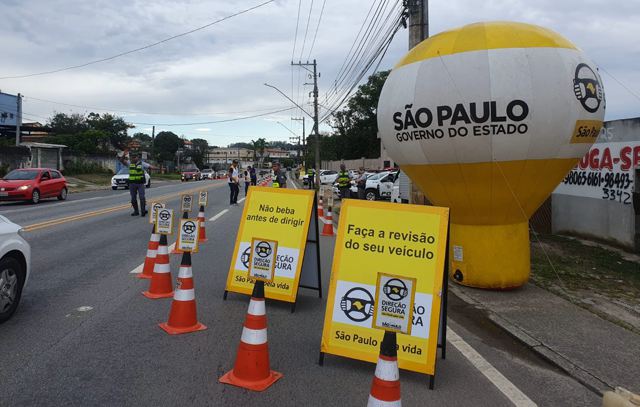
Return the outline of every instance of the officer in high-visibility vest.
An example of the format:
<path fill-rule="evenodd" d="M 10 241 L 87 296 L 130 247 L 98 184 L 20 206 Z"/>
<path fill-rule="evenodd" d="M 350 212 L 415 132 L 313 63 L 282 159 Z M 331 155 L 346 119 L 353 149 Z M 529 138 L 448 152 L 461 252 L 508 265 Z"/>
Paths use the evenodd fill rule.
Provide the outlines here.
<path fill-rule="evenodd" d="M 277 188 L 286 188 L 286 176 L 282 170 L 279 162 L 275 161 L 272 165 L 272 169 L 274 174 L 273 176 L 272 187 Z"/>
<path fill-rule="evenodd" d="M 312 167 L 310 167 L 307 171 L 309 189 L 315 189 L 315 182 L 316 172 L 314 168 Z"/>
<path fill-rule="evenodd" d="M 139 153 L 132 153 L 129 165 L 129 177 L 128 182 L 131 199 L 131 203 L 134 211 L 130 216 L 135 216 L 139 215 L 143 217 L 147 214 L 146 206 L 145 189 L 146 180 L 145 179 L 145 169 L 150 168 L 150 165 L 141 161 Z M 141 211 L 139 210 L 138 201 L 138 194 L 140 199 L 140 207 Z"/>
<path fill-rule="evenodd" d="M 349 174 L 346 170 L 345 164 L 340 164 L 340 171 L 338 174 L 337 181 L 341 199 L 350 198 L 350 188 L 351 180 Z"/>

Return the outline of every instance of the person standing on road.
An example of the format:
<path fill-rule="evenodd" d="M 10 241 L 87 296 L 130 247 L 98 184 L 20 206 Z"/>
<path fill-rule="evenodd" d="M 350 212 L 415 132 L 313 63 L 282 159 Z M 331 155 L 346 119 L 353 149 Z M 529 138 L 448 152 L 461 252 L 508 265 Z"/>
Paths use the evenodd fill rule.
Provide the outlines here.
<path fill-rule="evenodd" d="M 245 197 L 246 197 L 248 193 L 249 187 L 251 185 L 250 168 L 252 167 L 248 167 L 248 169 L 244 171 L 244 175 L 245 189 Z"/>
<path fill-rule="evenodd" d="M 229 177 L 230 195 L 230 205 L 238 205 L 237 201 L 239 193 L 239 177 L 238 162 L 237 160 L 233 160 L 232 164 L 229 168 L 228 177 Z"/>
<path fill-rule="evenodd" d="M 309 189 L 315 189 L 315 182 L 316 172 L 314 168 L 312 167 L 310 167 L 307 171 L 308 181 Z"/>
<path fill-rule="evenodd" d="M 256 186 L 257 184 L 257 176 L 255 168 L 251 166 L 248 167 L 249 170 L 251 185 Z"/>
<path fill-rule="evenodd" d="M 365 194 L 366 182 L 367 178 L 365 174 L 365 170 L 363 166 L 359 168 L 358 176 L 356 179 L 357 188 L 358 194 L 357 198 L 363 200 L 365 199 Z"/>
<path fill-rule="evenodd" d="M 131 216 L 137 216 L 139 215 L 143 217 L 147 214 L 146 206 L 145 187 L 146 187 L 145 172 L 147 168 L 155 168 L 149 164 L 142 161 L 139 153 L 131 153 L 130 157 L 130 161 L 127 161 L 125 156 L 123 156 L 121 162 L 129 167 L 129 174 L 128 183 L 131 200 L 131 204 L 133 209 Z M 140 207 L 138 204 L 138 195 L 140 202 Z"/>
<path fill-rule="evenodd" d="M 280 162 L 276 161 L 272 164 L 272 169 L 274 173 L 274 178 L 272 183 L 272 187 L 277 188 L 286 188 L 286 183 L 287 179 L 286 176 L 281 168 Z"/>
<path fill-rule="evenodd" d="M 349 174 L 346 170 L 345 164 L 340 164 L 340 171 L 337 178 L 338 186 L 340 193 L 340 198 L 343 199 L 350 198 L 350 186 L 351 180 Z"/>

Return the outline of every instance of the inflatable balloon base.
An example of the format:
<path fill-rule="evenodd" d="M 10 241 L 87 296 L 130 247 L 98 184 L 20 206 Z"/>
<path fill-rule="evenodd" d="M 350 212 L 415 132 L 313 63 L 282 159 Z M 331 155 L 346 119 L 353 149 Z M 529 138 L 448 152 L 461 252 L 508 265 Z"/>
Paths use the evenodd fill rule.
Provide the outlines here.
<path fill-rule="evenodd" d="M 506 290 L 520 287 L 528 281 L 530 270 L 530 251 L 528 222 L 505 225 L 469 225 L 451 224 L 450 249 L 450 277 L 459 284 L 478 288 Z"/>

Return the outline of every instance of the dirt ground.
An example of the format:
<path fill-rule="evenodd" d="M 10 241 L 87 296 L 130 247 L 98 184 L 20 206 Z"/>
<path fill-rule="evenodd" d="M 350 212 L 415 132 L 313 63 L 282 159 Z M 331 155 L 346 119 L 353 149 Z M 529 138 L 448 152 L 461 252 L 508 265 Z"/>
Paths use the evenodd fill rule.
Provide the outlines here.
<path fill-rule="evenodd" d="M 640 334 L 640 257 L 617 249 L 573 238 L 553 235 L 531 235 L 531 280 L 537 285 L 553 292 L 607 319 Z"/>

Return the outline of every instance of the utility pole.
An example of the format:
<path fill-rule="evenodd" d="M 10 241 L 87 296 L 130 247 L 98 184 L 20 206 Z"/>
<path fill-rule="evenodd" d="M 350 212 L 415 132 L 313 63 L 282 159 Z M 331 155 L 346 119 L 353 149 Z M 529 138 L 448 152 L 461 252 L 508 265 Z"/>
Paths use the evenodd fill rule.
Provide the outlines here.
<path fill-rule="evenodd" d="M 424 40 L 429 37 L 428 6 L 428 0 L 405 0 L 405 5 L 407 9 L 409 17 L 409 22 L 408 49 L 410 50 Z M 409 203 L 416 203 L 418 202 L 413 202 L 417 192 L 424 197 L 422 193 L 405 174 L 401 171 L 400 183 L 404 185 L 405 181 L 408 184 L 407 189 L 411 195 L 408 198 Z"/>
<path fill-rule="evenodd" d="M 292 120 L 298 121 L 302 120 L 302 144 L 303 166 L 306 170 L 306 163 L 305 165 L 304 155 L 306 151 L 305 124 L 305 117 L 303 116 L 300 118 L 292 118 Z"/>
<path fill-rule="evenodd" d="M 409 13 L 409 50 L 413 48 L 429 36 L 428 7 L 428 0 L 404 0 Z"/>
<path fill-rule="evenodd" d="M 156 125 L 152 126 L 152 136 L 151 147 L 151 159 L 154 160 L 155 158 L 154 152 L 155 138 L 155 126 Z"/>
<path fill-rule="evenodd" d="M 309 78 L 313 80 L 313 89 L 312 94 L 314 98 L 314 113 L 313 117 L 314 121 L 314 126 L 312 131 L 315 136 L 314 140 L 315 144 L 316 187 L 319 188 L 320 184 L 320 141 L 319 128 L 318 105 L 318 94 L 319 96 L 317 80 L 319 76 L 317 72 L 317 63 L 315 58 L 311 64 L 308 60 L 305 64 L 301 62 L 295 63 L 291 62 L 291 65 L 298 66 L 310 72 Z M 309 70 L 308 66 L 313 66 L 313 71 Z"/>
<path fill-rule="evenodd" d="M 18 92 L 17 99 L 17 107 L 16 128 L 16 146 L 20 146 L 21 136 L 22 114 L 22 95 Z"/>

